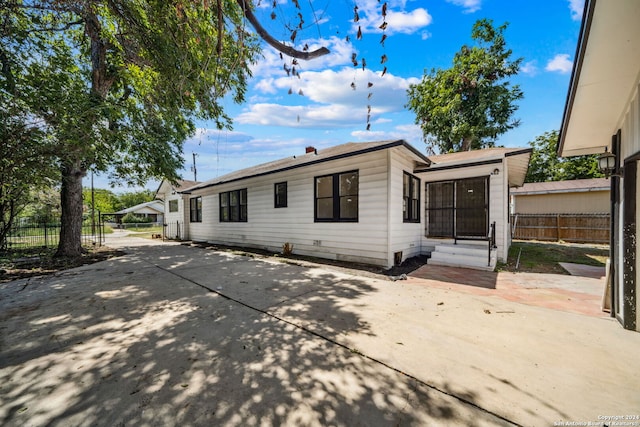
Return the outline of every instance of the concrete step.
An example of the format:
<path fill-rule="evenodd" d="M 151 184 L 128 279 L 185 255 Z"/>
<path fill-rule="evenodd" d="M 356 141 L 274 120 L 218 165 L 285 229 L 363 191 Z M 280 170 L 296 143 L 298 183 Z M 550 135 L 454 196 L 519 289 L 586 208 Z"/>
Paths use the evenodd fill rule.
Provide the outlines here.
<path fill-rule="evenodd" d="M 469 255 L 473 256 L 477 255 L 479 256 L 483 254 L 486 257 L 488 249 L 486 242 L 484 245 L 474 244 L 444 244 L 436 246 L 434 252 L 446 254 L 457 255 Z"/>
<path fill-rule="evenodd" d="M 479 245 L 447 244 L 442 245 L 437 245 L 435 249 L 431 254 L 431 258 L 428 260 L 428 264 L 470 268 L 488 271 L 494 271 L 497 261 L 497 252 L 495 249 L 491 251 L 491 258 L 488 266 L 488 248 Z"/>

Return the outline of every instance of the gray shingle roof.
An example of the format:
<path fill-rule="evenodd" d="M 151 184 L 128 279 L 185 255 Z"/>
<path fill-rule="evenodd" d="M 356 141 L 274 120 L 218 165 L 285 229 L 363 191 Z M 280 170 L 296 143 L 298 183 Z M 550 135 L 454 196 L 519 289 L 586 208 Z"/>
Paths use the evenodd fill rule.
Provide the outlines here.
<path fill-rule="evenodd" d="M 404 140 L 388 140 L 386 141 L 364 142 L 351 142 L 328 148 L 314 151 L 310 153 L 305 153 L 261 164 L 233 172 L 198 184 L 181 190 L 181 192 L 189 193 L 196 190 L 252 177 L 261 176 L 337 159 L 400 146 L 404 147 L 410 151 L 420 159 L 426 166 L 430 163 L 429 159 L 423 154 L 418 151 Z"/>

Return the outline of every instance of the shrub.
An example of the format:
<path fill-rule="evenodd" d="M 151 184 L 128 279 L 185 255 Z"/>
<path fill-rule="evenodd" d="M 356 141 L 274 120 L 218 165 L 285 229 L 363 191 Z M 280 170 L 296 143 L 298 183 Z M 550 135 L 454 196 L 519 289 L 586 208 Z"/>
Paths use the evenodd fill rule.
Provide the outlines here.
<path fill-rule="evenodd" d="M 125 215 L 122 219 L 122 223 L 148 223 L 152 222 L 152 219 L 148 217 L 144 217 L 138 216 L 130 212 Z"/>

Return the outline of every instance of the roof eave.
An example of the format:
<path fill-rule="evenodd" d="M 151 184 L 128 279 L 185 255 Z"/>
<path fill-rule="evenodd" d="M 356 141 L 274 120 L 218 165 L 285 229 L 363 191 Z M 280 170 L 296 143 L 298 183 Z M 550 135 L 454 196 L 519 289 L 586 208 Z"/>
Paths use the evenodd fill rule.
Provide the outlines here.
<path fill-rule="evenodd" d="M 583 62 L 594 11 L 596 0 L 586 0 L 587 3 L 584 5 L 582 22 L 579 34 L 578 43 L 576 50 L 574 62 L 568 91 L 557 145 L 557 152 L 558 156 L 564 156 L 564 147 L 568 124 L 570 119 L 572 107 L 575 100 L 575 95 L 578 87 L 579 75 L 582 69 Z"/>

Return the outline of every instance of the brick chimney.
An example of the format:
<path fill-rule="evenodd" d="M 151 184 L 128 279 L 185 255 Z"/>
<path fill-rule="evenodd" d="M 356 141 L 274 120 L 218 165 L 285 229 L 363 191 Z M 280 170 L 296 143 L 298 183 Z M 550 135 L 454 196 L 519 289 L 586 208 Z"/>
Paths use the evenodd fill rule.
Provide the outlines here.
<path fill-rule="evenodd" d="M 309 154 L 307 153 L 312 153 L 316 152 L 316 151 L 315 147 L 311 146 L 307 146 L 306 149 L 306 153 Z"/>

